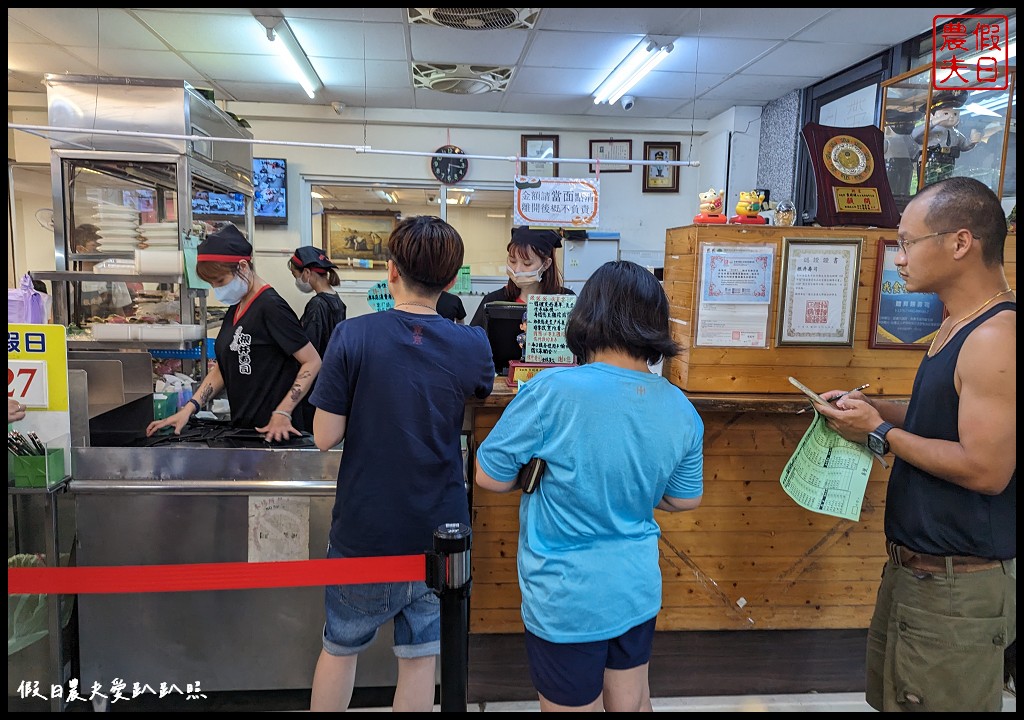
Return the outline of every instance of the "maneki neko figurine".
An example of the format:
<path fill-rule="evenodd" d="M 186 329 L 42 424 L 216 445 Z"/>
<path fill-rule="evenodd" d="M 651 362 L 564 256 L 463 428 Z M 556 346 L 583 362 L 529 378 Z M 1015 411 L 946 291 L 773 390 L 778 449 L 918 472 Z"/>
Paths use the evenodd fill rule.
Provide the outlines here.
<path fill-rule="evenodd" d="M 723 224 L 727 223 L 727 218 L 723 213 L 723 204 L 722 191 L 716 191 L 713 187 L 709 187 L 708 191 L 699 193 L 699 214 L 694 217 L 693 222 L 696 224 Z"/>
<path fill-rule="evenodd" d="M 738 202 L 736 206 L 736 214 L 729 219 L 729 223 L 740 224 L 748 224 L 763 225 L 767 224 L 767 220 L 758 213 L 763 209 L 764 194 L 753 191 L 747 192 L 741 190 Z"/>

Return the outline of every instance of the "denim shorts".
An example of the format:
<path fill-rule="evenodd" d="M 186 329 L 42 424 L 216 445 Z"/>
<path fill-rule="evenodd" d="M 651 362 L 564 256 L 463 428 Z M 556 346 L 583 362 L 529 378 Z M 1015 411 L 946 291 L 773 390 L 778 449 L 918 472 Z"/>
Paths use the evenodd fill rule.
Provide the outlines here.
<path fill-rule="evenodd" d="M 394 621 L 393 653 L 400 658 L 412 658 L 438 655 L 440 651 L 440 602 L 438 596 L 423 582 L 383 583 L 332 585 L 325 586 L 325 601 L 326 621 L 323 634 L 323 648 L 329 655 L 344 656 L 357 654 L 372 644 L 380 627 L 390 620 Z M 329 546 L 327 557 L 332 559 L 344 557 Z"/>
<path fill-rule="evenodd" d="M 602 693 L 605 669 L 628 670 L 648 663 L 651 658 L 656 619 L 655 617 L 610 640 L 576 643 L 554 643 L 543 639 L 526 630 L 525 637 L 531 679 L 537 691 L 551 702 L 568 707 L 580 707 L 592 702 Z"/>

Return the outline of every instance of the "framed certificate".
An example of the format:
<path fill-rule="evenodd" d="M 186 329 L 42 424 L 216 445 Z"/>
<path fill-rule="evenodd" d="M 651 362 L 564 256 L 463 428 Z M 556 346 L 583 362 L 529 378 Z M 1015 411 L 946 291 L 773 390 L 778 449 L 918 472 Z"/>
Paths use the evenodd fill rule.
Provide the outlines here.
<path fill-rule="evenodd" d="M 521 164 L 521 175 L 536 177 L 558 177 L 558 163 L 551 160 L 558 156 L 558 135 L 521 135 L 521 153 L 523 160 Z"/>
<path fill-rule="evenodd" d="M 783 238 L 782 285 L 778 315 L 777 346 L 806 345 L 852 346 L 856 314 L 856 304 L 861 252 L 863 237 L 846 240 Z"/>
<path fill-rule="evenodd" d="M 915 349 L 927 350 L 946 314 L 944 306 L 936 293 L 908 293 L 894 263 L 898 250 L 896 240 L 880 239 L 879 243 L 869 344 L 872 349 Z"/>
<path fill-rule="evenodd" d="M 590 158 L 601 161 L 599 164 L 589 164 L 589 172 L 597 173 L 599 168 L 601 172 L 620 172 L 627 173 L 632 171 L 632 164 L 616 164 L 614 160 L 632 160 L 632 140 L 621 140 L 609 139 L 607 140 L 590 140 Z"/>

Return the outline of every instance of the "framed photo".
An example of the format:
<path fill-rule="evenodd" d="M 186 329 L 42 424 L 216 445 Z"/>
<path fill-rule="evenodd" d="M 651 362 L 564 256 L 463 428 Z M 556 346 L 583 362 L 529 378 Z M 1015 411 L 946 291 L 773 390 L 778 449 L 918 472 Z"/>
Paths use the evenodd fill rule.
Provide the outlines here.
<path fill-rule="evenodd" d="M 862 238 L 838 240 L 830 239 L 784 238 L 781 296 L 778 317 L 777 346 L 800 345 L 852 346 L 854 333 Z"/>
<path fill-rule="evenodd" d="M 644 165 L 643 182 L 643 192 L 660 192 L 679 193 L 679 165 L 669 165 L 651 164 Z M 644 159 L 650 161 L 679 161 L 681 144 L 677 142 L 658 143 L 652 142 L 644 142 Z"/>
<path fill-rule="evenodd" d="M 521 155 L 524 159 L 521 163 L 521 175 L 537 177 L 558 177 L 558 164 L 550 159 L 558 157 L 558 135 L 521 135 Z"/>
<path fill-rule="evenodd" d="M 632 160 L 632 140 L 621 140 L 610 139 L 606 140 L 589 140 L 589 157 L 600 161 L 600 172 L 619 172 L 628 173 L 632 171 L 632 164 L 616 164 L 614 160 Z M 594 173 L 598 171 L 598 164 L 589 164 L 589 172 Z"/>
<path fill-rule="evenodd" d="M 896 240 L 880 239 L 878 246 L 878 256 L 869 344 L 872 349 L 915 349 L 927 350 L 946 315 L 945 307 L 936 293 L 908 293 L 894 263 L 898 249 Z"/>
<path fill-rule="evenodd" d="M 386 261 L 386 247 L 388 239 L 397 222 L 398 214 L 390 211 L 364 211 L 326 210 L 323 214 L 323 235 L 325 247 L 331 260 L 340 266 L 370 268 L 383 265 Z"/>

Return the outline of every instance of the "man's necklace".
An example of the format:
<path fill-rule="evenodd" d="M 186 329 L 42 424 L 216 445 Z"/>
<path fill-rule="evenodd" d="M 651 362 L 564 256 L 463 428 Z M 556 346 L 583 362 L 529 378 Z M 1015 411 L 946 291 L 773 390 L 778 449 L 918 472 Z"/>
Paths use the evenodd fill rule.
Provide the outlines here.
<path fill-rule="evenodd" d="M 987 300 L 977 308 L 960 319 L 951 325 L 945 334 L 941 343 L 940 342 L 936 350 L 936 345 L 938 338 L 938 332 L 929 347 L 928 355 L 932 356 L 945 345 L 955 329 L 961 324 L 983 310 L 995 300 L 1001 296 L 1012 292 L 1012 288 L 1007 288 L 997 293 Z"/>
<path fill-rule="evenodd" d="M 426 304 L 414 302 L 403 302 L 401 303 L 397 303 L 394 307 L 396 308 L 404 306 L 416 306 L 425 308 L 435 312 L 436 314 L 436 307 L 431 306 Z"/>

